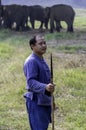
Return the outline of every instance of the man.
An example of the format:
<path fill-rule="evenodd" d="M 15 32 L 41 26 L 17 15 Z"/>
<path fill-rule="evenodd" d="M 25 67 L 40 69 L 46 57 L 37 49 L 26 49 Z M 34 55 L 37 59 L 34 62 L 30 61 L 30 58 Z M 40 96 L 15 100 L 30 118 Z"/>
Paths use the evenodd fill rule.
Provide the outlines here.
<path fill-rule="evenodd" d="M 32 54 L 25 60 L 24 67 L 24 72 L 26 79 L 26 88 L 28 91 L 28 92 L 24 94 L 25 100 L 26 98 L 26 105 L 29 119 L 31 130 L 47 130 L 48 128 L 48 126 L 51 121 L 51 93 L 55 92 L 54 91 L 54 85 L 49 82 L 51 82 L 51 78 L 50 71 L 48 66 L 43 58 L 43 55 L 46 51 L 47 47 L 46 43 L 44 39 L 44 36 L 39 35 L 35 35 L 29 42 L 29 44 L 32 50 Z"/>

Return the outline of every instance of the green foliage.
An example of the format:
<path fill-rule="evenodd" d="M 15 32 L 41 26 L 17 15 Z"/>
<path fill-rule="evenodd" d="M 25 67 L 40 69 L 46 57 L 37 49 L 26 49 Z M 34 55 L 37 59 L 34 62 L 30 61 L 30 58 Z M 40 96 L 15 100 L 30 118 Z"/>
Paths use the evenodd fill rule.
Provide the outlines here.
<path fill-rule="evenodd" d="M 13 52 L 14 50 L 15 49 L 8 44 L 3 44 L 5 43 L 2 44 L 1 42 L 0 47 L 0 57 L 2 57 L 6 58 L 10 56 Z"/>
<path fill-rule="evenodd" d="M 86 17 L 86 10 L 82 9 L 76 9 L 76 14 L 74 22 L 74 26 L 77 28 L 82 29 L 80 30 L 84 29 L 85 31 L 86 27 L 86 23 L 85 25 Z"/>
<path fill-rule="evenodd" d="M 76 53 L 81 51 L 85 52 L 86 51 L 86 47 L 82 45 L 58 45 L 57 47 L 53 46 L 52 50 L 55 50 L 61 52 L 59 51 L 66 53 Z"/>
<path fill-rule="evenodd" d="M 57 86 L 55 87 L 57 87 L 55 93 L 55 94 L 57 98 L 56 102 L 59 107 L 59 108 L 65 119 L 65 127 L 69 128 L 67 129 L 70 130 L 72 129 L 77 130 L 75 129 L 79 130 L 83 129 L 85 130 L 85 125 L 86 127 L 85 123 L 86 117 L 86 88 L 85 86 L 86 82 L 85 78 L 86 80 L 86 68 L 76 68 L 78 69 L 72 68 L 74 69 L 68 69 L 58 70 L 56 71 L 55 69 L 55 82 Z"/>

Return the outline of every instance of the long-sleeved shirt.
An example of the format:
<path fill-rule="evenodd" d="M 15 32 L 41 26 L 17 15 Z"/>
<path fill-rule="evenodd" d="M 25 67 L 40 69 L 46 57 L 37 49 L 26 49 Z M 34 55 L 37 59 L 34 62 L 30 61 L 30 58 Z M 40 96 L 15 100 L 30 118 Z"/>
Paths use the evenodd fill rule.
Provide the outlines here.
<path fill-rule="evenodd" d="M 41 58 L 34 53 L 33 53 L 25 60 L 24 67 L 24 72 L 26 79 L 26 89 L 31 91 L 29 91 L 29 92 L 24 95 L 28 97 L 31 99 L 33 99 L 33 94 L 35 93 L 37 96 L 37 101 L 38 105 L 51 105 L 51 96 L 46 95 L 46 91 L 45 88 L 48 83 L 50 83 L 51 76 L 50 75 L 50 71 L 48 66 L 43 58 Z"/>

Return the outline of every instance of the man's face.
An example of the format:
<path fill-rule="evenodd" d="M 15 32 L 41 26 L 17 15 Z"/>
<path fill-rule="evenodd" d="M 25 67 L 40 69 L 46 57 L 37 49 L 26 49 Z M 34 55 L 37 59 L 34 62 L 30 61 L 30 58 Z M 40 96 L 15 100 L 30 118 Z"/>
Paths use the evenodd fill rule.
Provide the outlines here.
<path fill-rule="evenodd" d="M 34 52 L 38 55 L 41 56 L 46 52 L 47 46 L 43 36 L 41 36 L 37 35 L 36 38 L 36 44 L 32 47 Z"/>

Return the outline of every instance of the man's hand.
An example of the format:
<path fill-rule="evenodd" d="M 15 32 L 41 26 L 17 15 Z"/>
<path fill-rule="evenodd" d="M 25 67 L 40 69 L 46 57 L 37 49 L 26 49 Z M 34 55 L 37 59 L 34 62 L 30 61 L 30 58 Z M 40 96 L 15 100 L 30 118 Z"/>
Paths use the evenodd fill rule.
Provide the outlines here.
<path fill-rule="evenodd" d="M 55 88 L 55 85 L 50 83 L 46 86 L 46 91 L 47 91 L 51 93 L 53 93 Z"/>

